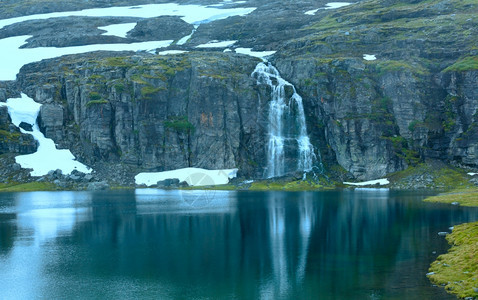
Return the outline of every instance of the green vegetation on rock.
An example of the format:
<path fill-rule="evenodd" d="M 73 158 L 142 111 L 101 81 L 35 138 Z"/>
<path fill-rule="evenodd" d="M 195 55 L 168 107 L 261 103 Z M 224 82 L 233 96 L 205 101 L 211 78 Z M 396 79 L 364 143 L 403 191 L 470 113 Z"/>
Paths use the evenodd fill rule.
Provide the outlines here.
<path fill-rule="evenodd" d="M 438 195 L 426 198 L 424 201 L 428 202 L 445 203 L 451 204 L 452 203 L 457 203 L 462 206 L 478 206 L 478 189 L 471 188 L 469 189 L 462 189 L 454 190 L 448 193 Z"/>
<path fill-rule="evenodd" d="M 27 183 L 16 183 L 0 184 L 0 192 L 19 192 L 40 191 L 53 191 L 58 189 L 56 185 L 52 183 L 48 182 L 29 182 Z"/>
<path fill-rule="evenodd" d="M 465 71 L 478 70 L 478 56 L 470 56 L 459 60 L 452 65 L 448 67 L 443 71 L 445 72 L 460 72 Z"/>
<path fill-rule="evenodd" d="M 470 297 L 474 299 L 478 298 L 478 222 L 456 225 L 452 233 L 447 236 L 447 240 L 452 246 L 448 253 L 439 256 L 435 262 L 433 262 L 429 270 L 429 279 L 434 283 L 438 285 L 444 285 L 447 292 L 454 294 L 460 298 L 465 298 Z"/>
<path fill-rule="evenodd" d="M 92 100 L 87 102 L 86 107 L 89 107 L 93 105 L 96 105 L 105 104 L 109 102 L 103 99 L 100 100 Z"/>
<path fill-rule="evenodd" d="M 179 116 L 177 117 L 173 117 L 169 118 L 166 122 L 165 120 L 164 123 L 165 128 L 174 130 L 178 132 L 186 133 L 190 133 L 195 131 L 194 125 L 189 122 L 186 116 Z"/>

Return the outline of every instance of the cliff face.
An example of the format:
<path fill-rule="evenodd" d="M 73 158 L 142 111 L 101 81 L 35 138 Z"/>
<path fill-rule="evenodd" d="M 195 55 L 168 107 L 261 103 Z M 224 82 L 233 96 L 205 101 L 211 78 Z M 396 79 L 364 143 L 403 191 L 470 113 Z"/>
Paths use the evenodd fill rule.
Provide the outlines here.
<path fill-rule="evenodd" d="M 431 158 L 453 163 L 476 167 L 476 145 L 477 77 L 478 61 L 476 50 L 471 45 L 477 41 L 476 20 L 470 16 L 478 9 L 475 4 L 456 1 L 402 1 L 392 4 L 381 1 L 365 1 L 331 14 L 304 28 L 313 32 L 288 42 L 276 57 L 274 62 L 282 73 L 287 75 L 303 95 L 306 106 L 309 127 L 314 135 L 316 144 L 325 155 L 327 164 L 337 163 L 356 177 L 362 179 L 376 178 Z M 376 59 L 368 60 L 362 58 L 365 54 L 375 55 Z"/>
<path fill-rule="evenodd" d="M 249 75 L 259 60 L 245 56 L 213 54 L 179 55 L 167 57 L 148 55 L 101 57 L 94 55 L 42 62 L 24 67 L 18 78 L 18 83 L 22 91 L 34 96 L 37 102 L 43 103 L 40 113 L 40 128 L 61 147 L 70 148 L 80 160 L 94 166 L 97 162 L 128 165 L 132 171 L 159 171 L 187 167 L 202 167 L 210 169 L 221 169 L 239 167 L 245 176 L 257 177 L 262 176 L 265 136 L 262 116 L 266 111 L 266 90 L 256 88 L 256 82 Z"/>
<path fill-rule="evenodd" d="M 238 40 L 234 46 L 253 47 L 257 50 L 278 50 L 271 60 L 286 80 L 294 84 L 303 100 L 309 136 L 317 152 L 321 154 L 327 172 L 340 166 L 345 175 L 361 179 L 378 178 L 431 158 L 478 168 L 478 132 L 476 112 L 478 108 L 478 53 L 475 46 L 478 41 L 478 4 L 468 1 L 386 1 L 370 0 L 359 2 L 338 10 L 318 10 L 315 16 L 305 15 L 305 11 L 318 7 L 316 2 L 299 1 L 294 5 L 278 5 L 273 1 L 266 3 L 251 0 L 245 5 L 258 7 L 248 16 L 234 17 L 201 25 L 186 45 L 173 45 L 170 49 L 191 51 L 180 55 L 162 56 L 143 54 L 100 52 L 54 59 L 24 66 L 17 78 L 16 91 L 23 91 L 43 104 L 40 115 L 40 129 L 61 147 L 68 148 L 84 163 L 107 170 L 105 176 L 115 176 L 123 171 L 131 178 L 137 172 L 175 169 L 189 166 L 216 169 L 238 167 L 244 177 L 263 178 L 266 162 L 268 105 L 270 89 L 257 84 L 250 74 L 260 60 L 250 57 L 221 51 L 203 52 L 193 46 L 213 40 Z M 162 17 L 143 21 L 127 37 L 127 41 L 155 39 L 160 32 L 155 30 L 161 24 L 181 28 L 174 39 L 184 36 L 192 28 L 177 18 Z M 35 41 L 48 45 L 48 35 L 38 27 L 29 47 L 35 47 Z M 4 29 L 1 33 L 9 37 L 19 29 L 25 35 L 29 25 L 25 24 Z M 73 33 L 69 40 L 51 38 L 69 45 L 75 38 Z M 92 31 L 90 41 L 105 39 Z M 375 55 L 376 60 L 364 60 L 364 54 Z M 0 89 L 0 101 L 7 96 L 6 89 Z M 104 25 L 114 19 L 94 19 Z"/>

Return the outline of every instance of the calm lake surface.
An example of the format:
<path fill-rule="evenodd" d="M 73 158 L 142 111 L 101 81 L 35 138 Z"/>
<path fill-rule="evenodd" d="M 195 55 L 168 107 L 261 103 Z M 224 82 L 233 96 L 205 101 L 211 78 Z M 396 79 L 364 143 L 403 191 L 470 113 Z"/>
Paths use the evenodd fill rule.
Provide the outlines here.
<path fill-rule="evenodd" d="M 76 299 L 80 298 L 123 299 L 127 298 L 186 299 L 236 298 L 249 299 L 453 299 L 441 289 L 431 285 L 425 275 L 431 262 L 448 248 L 446 240 L 436 234 L 460 223 L 478 220 L 478 209 L 422 203 L 425 193 L 376 190 L 321 192 L 268 192 L 166 191 L 147 189 L 132 191 L 106 192 L 40 192 L 0 194 L 0 299 Z"/>

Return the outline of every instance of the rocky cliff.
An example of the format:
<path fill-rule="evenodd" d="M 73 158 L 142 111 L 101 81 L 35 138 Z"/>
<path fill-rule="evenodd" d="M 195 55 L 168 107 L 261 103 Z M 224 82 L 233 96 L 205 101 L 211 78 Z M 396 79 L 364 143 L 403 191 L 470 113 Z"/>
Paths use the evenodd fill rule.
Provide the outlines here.
<path fill-rule="evenodd" d="M 40 127 L 47 137 L 54 139 L 59 147 L 71 149 L 78 159 L 92 166 L 100 164 L 114 166 L 121 164 L 134 174 L 143 171 L 160 171 L 186 167 L 200 167 L 212 169 L 232 168 L 239 166 L 243 175 L 249 177 L 261 177 L 263 170 L 265 134 L 263 126 L 266 100 L 266 90 L 257 87 L 250 74 L 259 60 L 247 56 L 203 53 L 162 57 L 148 54 L 135 55 L 103 53 L 46 61 L 25 66 L 18 77 L 18 84 L 21 90 L 35 97 L 36 101 L 43 103 L 39 117 Z"/>
<path fill-rule="evenodd" d="M 319 10 L 313 15 L 303 14 L 308 10 L 324 6 L 315 2 L 284 3 L 252 1 L 237 5 L 256 6 L 256 10 L 247 16 L 230 18 L 201 25 L 186 45 L 172 45 L 170 49 L 189 50 L 181 55 L 159 56 L 142 53 L 115 53 L 99 52 L 53 59 L 24 66 L 14 84 L 16 92 L 23 91 L 43 105 L 39 118 L 41 130 L 61 147 L 68 148 L 83 162 L 104 171 L 105 175 L 123 182 L 130 182 L 133 174 L 143 171 L 159 171 L 191 166 L 213 169 L 238 167 L 244 177 L 258 178 L 263 176 L 266 158 L 268 100 L 270 91 L 266 86 L 257 85 L 251 74 L 260 59 L 223 51 L 204 52 L 193 46 L 212 40 L 237 40 L 235 46 L 252 47 L 256 50 L 278 50 L 271 60 L 286 80 L 294 84 L 303 99 L 309 135 L 318 155 L 322 156 L 326 172 L 358 179 L 373 179 L 433 159 L 474 168 L 478 167 L 478 140 L 477 121 L 478 97 L 477 4 L 472 1 L 402 1 L 368 0 L 335 10 Z M 164 35 L 155 28 L 177 27 L 180 33 L 167 38 L 178 39 L 192 28 L 173 17 L 142 20 L 127 37 L 128 41 L 157 39 Z M 36 32 L 27 47 L 49 44 L 45 29 L 36 26 Z M 0 31 L 6 37 L 29 27 L 20 23 Z M 49 42 L 71 46 L 74 39 L 53 39 Z M 88 41 L 95 42 L 101 32 L 91 32 Z M 101 27 L 116 20 L 101 19 Z"/>

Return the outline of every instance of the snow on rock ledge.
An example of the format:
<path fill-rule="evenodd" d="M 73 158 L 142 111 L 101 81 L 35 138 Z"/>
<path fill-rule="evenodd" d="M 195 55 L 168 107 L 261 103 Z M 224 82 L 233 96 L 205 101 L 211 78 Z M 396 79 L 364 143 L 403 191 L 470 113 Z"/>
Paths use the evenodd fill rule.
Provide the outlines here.
<path fill-rule="evenodd" d="M 184 168 L 175 170 L 151 173 L 141 173 L 134 177 L 136 184 L 149 186 L 156 185 L 158 181 L 169 179 L 178 179 L 180 182 L 185 181 L 191 186 L 203 186 L 227 184 L 229 180 L 236 177 L 238 169 L 209 170 L 198 168 Z"/>
<path fill-rule="evenodd" d="M 9 98 L 6 103 L 0 103 L 1 106 L 7 106 L 13 124 L 19 127 L 20 123 L 24 122 L 32 125 L 33 132 L 28 132 L 21 128 L 20 129 L 22 133 L 31 134 L 39 144 L 37 152 L 26 155 L 22 155 L 15 157 L 16 161 L 24 168 L 32 168 L 31 176 L 40 176 L 47 175 L 49 171 L 59 169 L 61 170 L 63 174 L 68 174 L 75 170 L 85 173 L 90 173 L 91 169 L 77 161 L 71 152 L 67 149 L 57 149 L 53 140 L 47 139 L 39 129 L 36 120 L 40 110 L 41 104 L 35 102 L 35 101 L 24 94 L 21 94 L 21 98 Z"/>
<path fill-rule="evenodd" d="M 385 179 L 380 179 L 363 182 L 354 183 L 350 182 L 343 182 L 343 184 L 356 186 L 360 186 L 377 185 L 386 185 L 390 183 L 388 180 L 389 179 L 383 178 Z"/>

